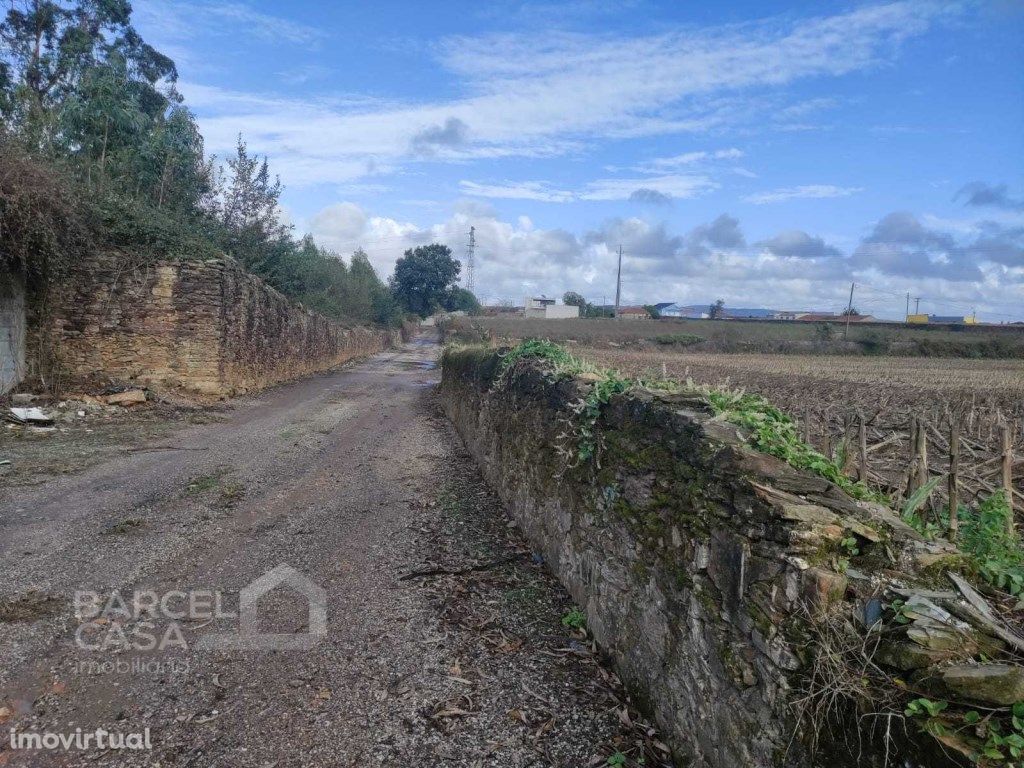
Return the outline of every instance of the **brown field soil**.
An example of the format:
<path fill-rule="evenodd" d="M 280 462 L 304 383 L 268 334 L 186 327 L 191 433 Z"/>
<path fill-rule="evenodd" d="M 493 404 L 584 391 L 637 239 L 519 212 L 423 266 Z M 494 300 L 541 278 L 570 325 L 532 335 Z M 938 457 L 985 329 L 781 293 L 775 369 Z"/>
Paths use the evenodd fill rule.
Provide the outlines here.
<path fill-rule="evenodd" d="M 821 405 L 831 402 L 871 408 L 898 404 L 909 408 L 931 410 L 941 405 L 973 402 L 976 406 L 995 405 L 1008 414 L 1024 415 L 1024 362 L 1016 360 L 971 360 L 939 358 L 866 357 L 760 354 L 727 354 L 620 350 L 570 345 L 581 356 L 634 377 L 662 377 L 743 388 L 763 395 L 799 414 L 809 398 Z"/>

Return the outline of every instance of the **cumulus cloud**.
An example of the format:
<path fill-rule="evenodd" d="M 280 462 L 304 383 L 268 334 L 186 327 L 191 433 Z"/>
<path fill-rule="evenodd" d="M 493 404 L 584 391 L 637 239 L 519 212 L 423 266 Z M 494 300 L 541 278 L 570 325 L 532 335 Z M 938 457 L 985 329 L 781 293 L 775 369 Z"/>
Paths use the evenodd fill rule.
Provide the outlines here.
<path fill-rule="evenodd" d="M 991 185 L 978 181 L 965 184 L 954 196 L 954 200 L 963 198 L 967 206 L 989 206 L 1014 211 L 1024 211 L 1024 200 L 1017 199 L 1010 197 L 1006 184 Z"/>
<path fill-rule="evenodd" d="M 790 230 L 763 241 L 757 244 L 776 256 L 803 258 L 828 258 L 840 256 L 841 250 L 827 244 L 821 237 L 812 236 L 802 230 Z"/>
<path fill-rule="evenodd" d="M 598 228 L 588 231 L 583 237 L 583 243 L 590 246 L 598 245 L 609 253 L 616 252 L 620 244 L 631 259 L 664 263 L 676 258 L 684 242 L 683 237 L 670 235 L 664 222 L 652 223 L 642 218 L 632 217 L 630 218 L 614 218 L 607 220 Z"/>
<path fill-rule="evenodd" d="M 880 219 L 850 257 L 806 232 L 787 231 L 749 247 L 739 219 L 726 213 L 681 233 L 673 232 L 665 222 L 639 217 L 615 217 L 579 234 L 558 228 L 543 229 L 524 216 L 505 222 L 485 200 L 461 200 L 446 218 L 426 226 L 374 215 L 349 202 L 329 206 L 308 221 L 305 227 L 317 240 L 345 255 L 361 245 L 383 278 L 391 273 L 394 262 L 406 249 L 434 241 L 447 244 L 461 257 L 470 226 L 477 227 L 477 291 L 485 301 L 519 300 L 528 293 L 555 295 L 573 289 L 598 302 L 613 296 L 618 246 L 623 246 L 623 300 L 630 303 L 660 301 L 703 302 L 722 296 L 728 303 L 793 308 L 842 309 L 851 278 L 869 284 L 881 274 L 895 290 L 920 290 L 922 294 L 978 303 L 979 308 L 1019 303 L 1024 284 L 1024 228 L 982 222 L 972 236 L 961 239 L 900 211 Z"/>
<path fill-rule="evenodd" d="M 469 141 L 469 127 L 464 121 L 456 117 L 448 117 L 442 125 L 435 125 L 424 128 L 413 136 L 411 142 L 414 152 L 421 155 L 432 155 L 447 149 L 458 149 L 464 147 Z"/>
<path fill-rule="evenodd" d="M 739 220 L 727 214 L 722 214 L 710 223 L 696 227 L 688 234 L 688 241 L 692 244 L 704 246 L 705 244 L 714 248 L 744 248 L 747 242 L 741 230 Z"/>
<path fill-rule="evenodd" d="M 816 199 L 846 197 L 861 192 L 863 188 L 851 187 L 841 187 L 834 185 L 814 184 L 773 190 L 748 196 L 743 200 L 759 205 L 782 202 L 794 199 Z"/>
<path fill-rule="evenodd" d="M 637 189 L 630 194 L 629 201 L 643 204 L 664 205 L 671 204 L 673 198 L 669 195 L 650 188 L 645 187 Z"/>
<path fill-rule="evenodd" d="M 985 222 L 979 223 L 977 239 L 967 247 L 967 253 L 980 261 L 988 261 L 1008 267 L 1024 268 L 1024 227 L 1020 226 L 1006 227 L 995 222 Z M 1020 297 L 1024 302 L 1024 294 Z"/>
<path fill-rule="evenodd" d="M 950 234 L 927 228 L 910 212 L 894 212 L 882 218 L 854 252 L 852 258 L 853 266 L 864 269 L 874 269 L 885 274 L 904 277 L 936 277 L 956 281 L 976 281 L 984 279 L 977 262 Z"/>

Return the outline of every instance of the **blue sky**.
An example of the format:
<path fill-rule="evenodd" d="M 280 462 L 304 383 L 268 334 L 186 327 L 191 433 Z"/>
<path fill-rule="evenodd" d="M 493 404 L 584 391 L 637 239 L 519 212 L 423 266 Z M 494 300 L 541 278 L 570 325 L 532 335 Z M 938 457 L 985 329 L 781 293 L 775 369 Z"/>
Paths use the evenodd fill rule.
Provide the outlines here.
<path fill-rule="evenodd" d="M 181 91 L 199 119 L 208 151 L 223 157 L 241 131 L 254 151 L 267 154 L 285 186 L 284 213 L 296 226 L 344 255 L 361 244 L 384 277 L 405 247 L 440 239 L 462 256 L 470 225 L 477 228 L 477 293 L 489 301 L 576 290 L 596 301 L 614 292 L 614 251 L 623 245 L 625 300 L 702 302 L 721 297 L 730 305 L 838 309 L 856 281 L 855 304 L 863 311 L 894 318 L 903 310 L 905 293 L 923 297 L 921 310 L 950 314 L 977 308 L 980 318 L 998 321 L 1024 318 L 1024 31 L 1024 3 L 1017 1 L 867 3 L 492 2 L 443 3 L 187 2 L 136 0 L 136 21 L 145 38 L 178 62 Z"/>

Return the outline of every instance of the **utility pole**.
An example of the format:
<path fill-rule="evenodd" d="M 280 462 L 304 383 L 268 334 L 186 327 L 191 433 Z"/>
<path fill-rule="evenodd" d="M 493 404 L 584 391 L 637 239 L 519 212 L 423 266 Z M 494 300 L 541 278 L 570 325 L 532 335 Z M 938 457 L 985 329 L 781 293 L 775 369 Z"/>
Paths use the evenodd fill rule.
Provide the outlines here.
<path fill-rule="evenodd" d="M 615 304 L 613 317 L 617 319 L 619 316 L 621 279 L 622 253 L 622 247 L 620 243 L 618 250 L 618 261 L 617 276 L 615 300 Z"/>
<path fill-rule="evenodd" d="M 470 292 L 474 292 L 475 282 L 475 226 L 471 226 L 467 251 L 466 282 L 466 287 Z"/>
<path fill-rule="evenodd" d="M 919 307 L 921 299 L 921 297 L 915 297 L 915 314 L 919 314 Z"/>
<path fill-rule="evenodd" d="M 846 312 L 846 322 L 844 334 L 844 340 L 848 340 L 848 335 L 852 311 L 852 303 L 855 283 L 851 283 L 850 295 L 848 305 Z"/>
<path fill-rule="evenodd" d="M 910 294 L 909 290 L 906 294 L 906 302 L 905 323 L 909 315 Z"/>

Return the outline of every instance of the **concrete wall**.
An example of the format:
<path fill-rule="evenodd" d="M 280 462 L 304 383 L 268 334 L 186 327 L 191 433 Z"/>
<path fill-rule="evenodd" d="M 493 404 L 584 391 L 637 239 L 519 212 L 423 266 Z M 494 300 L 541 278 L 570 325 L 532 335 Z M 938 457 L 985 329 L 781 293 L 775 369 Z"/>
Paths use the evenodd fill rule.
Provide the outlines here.
<path fill-rule="evenodd" d="M 636 391 L 615 397 L 603 409 L 594 430 L 598 447 L 594 458 L 580 461 L 572 427 L 593 380 L 555 377 L 537 361 L 523 361 L 499 376 L 500 358 L 493 350 L 468 349 L 445 353 L 441 391 L 443 407 L 488 480 L 508 506 L 513 517 L 587 615 L 587 626 L 638 702 L 653 716 L 681 765 L 722 767 L 791 765 L 928 766 L 954 765 L 930 744 L 895 744 L 865 720 L 856 736 L 830 723 L 826 729 L 846 743 L 812 759 L 804 748 L 805 731 L 794 716 L 801 671 L 813 660 L 809 616 L 839 604 L 851 617 L 862 616 L 885 592 L 885 579 L 895 574 L 906 585 L 919 565 L 949 555 L 950 547 L 924 541 L 883 506 L 852 500 L 822 478 L 750 449 L 733 426 L 714 419 L 706 401 L 697 395 Z M 853 537 L 860 551 L 848 569 L 834 565 L 844 537 Z M 916 735 L 916 725 L 900 732 Z"/>
<path fill-rule="evenodd" d="M 25 289 L 24 280 L 21 275 L 0 269 L 0 394 L 4 394 L 14 388 L 22 379 L 25 373 Z"/>
<path fill-rule="evenodd" d="M 125 260 L 111 254 L 91 263 L 71 277 L 59 304 L 53 327 L 54 344 L 66 375 L 65 388 L 114 379 L 156 387 L 180 389 L 209 396 L 228 396 L 253 391 L 298 376 L 327 369 L 358 356 L 374 353 L 392 344 L 397 334 L 375 328 L 346 328 L 291 301 L 229 258 L 201 261 L 168 261 L 142 268 L 127 269 Z"/>
<path fill-rule="evenodd" d="M 545 319 L 571 319 L 579 317 L 579 307 L 571 305 L 549 305 L 545 308 L 544 315 Z"/>

